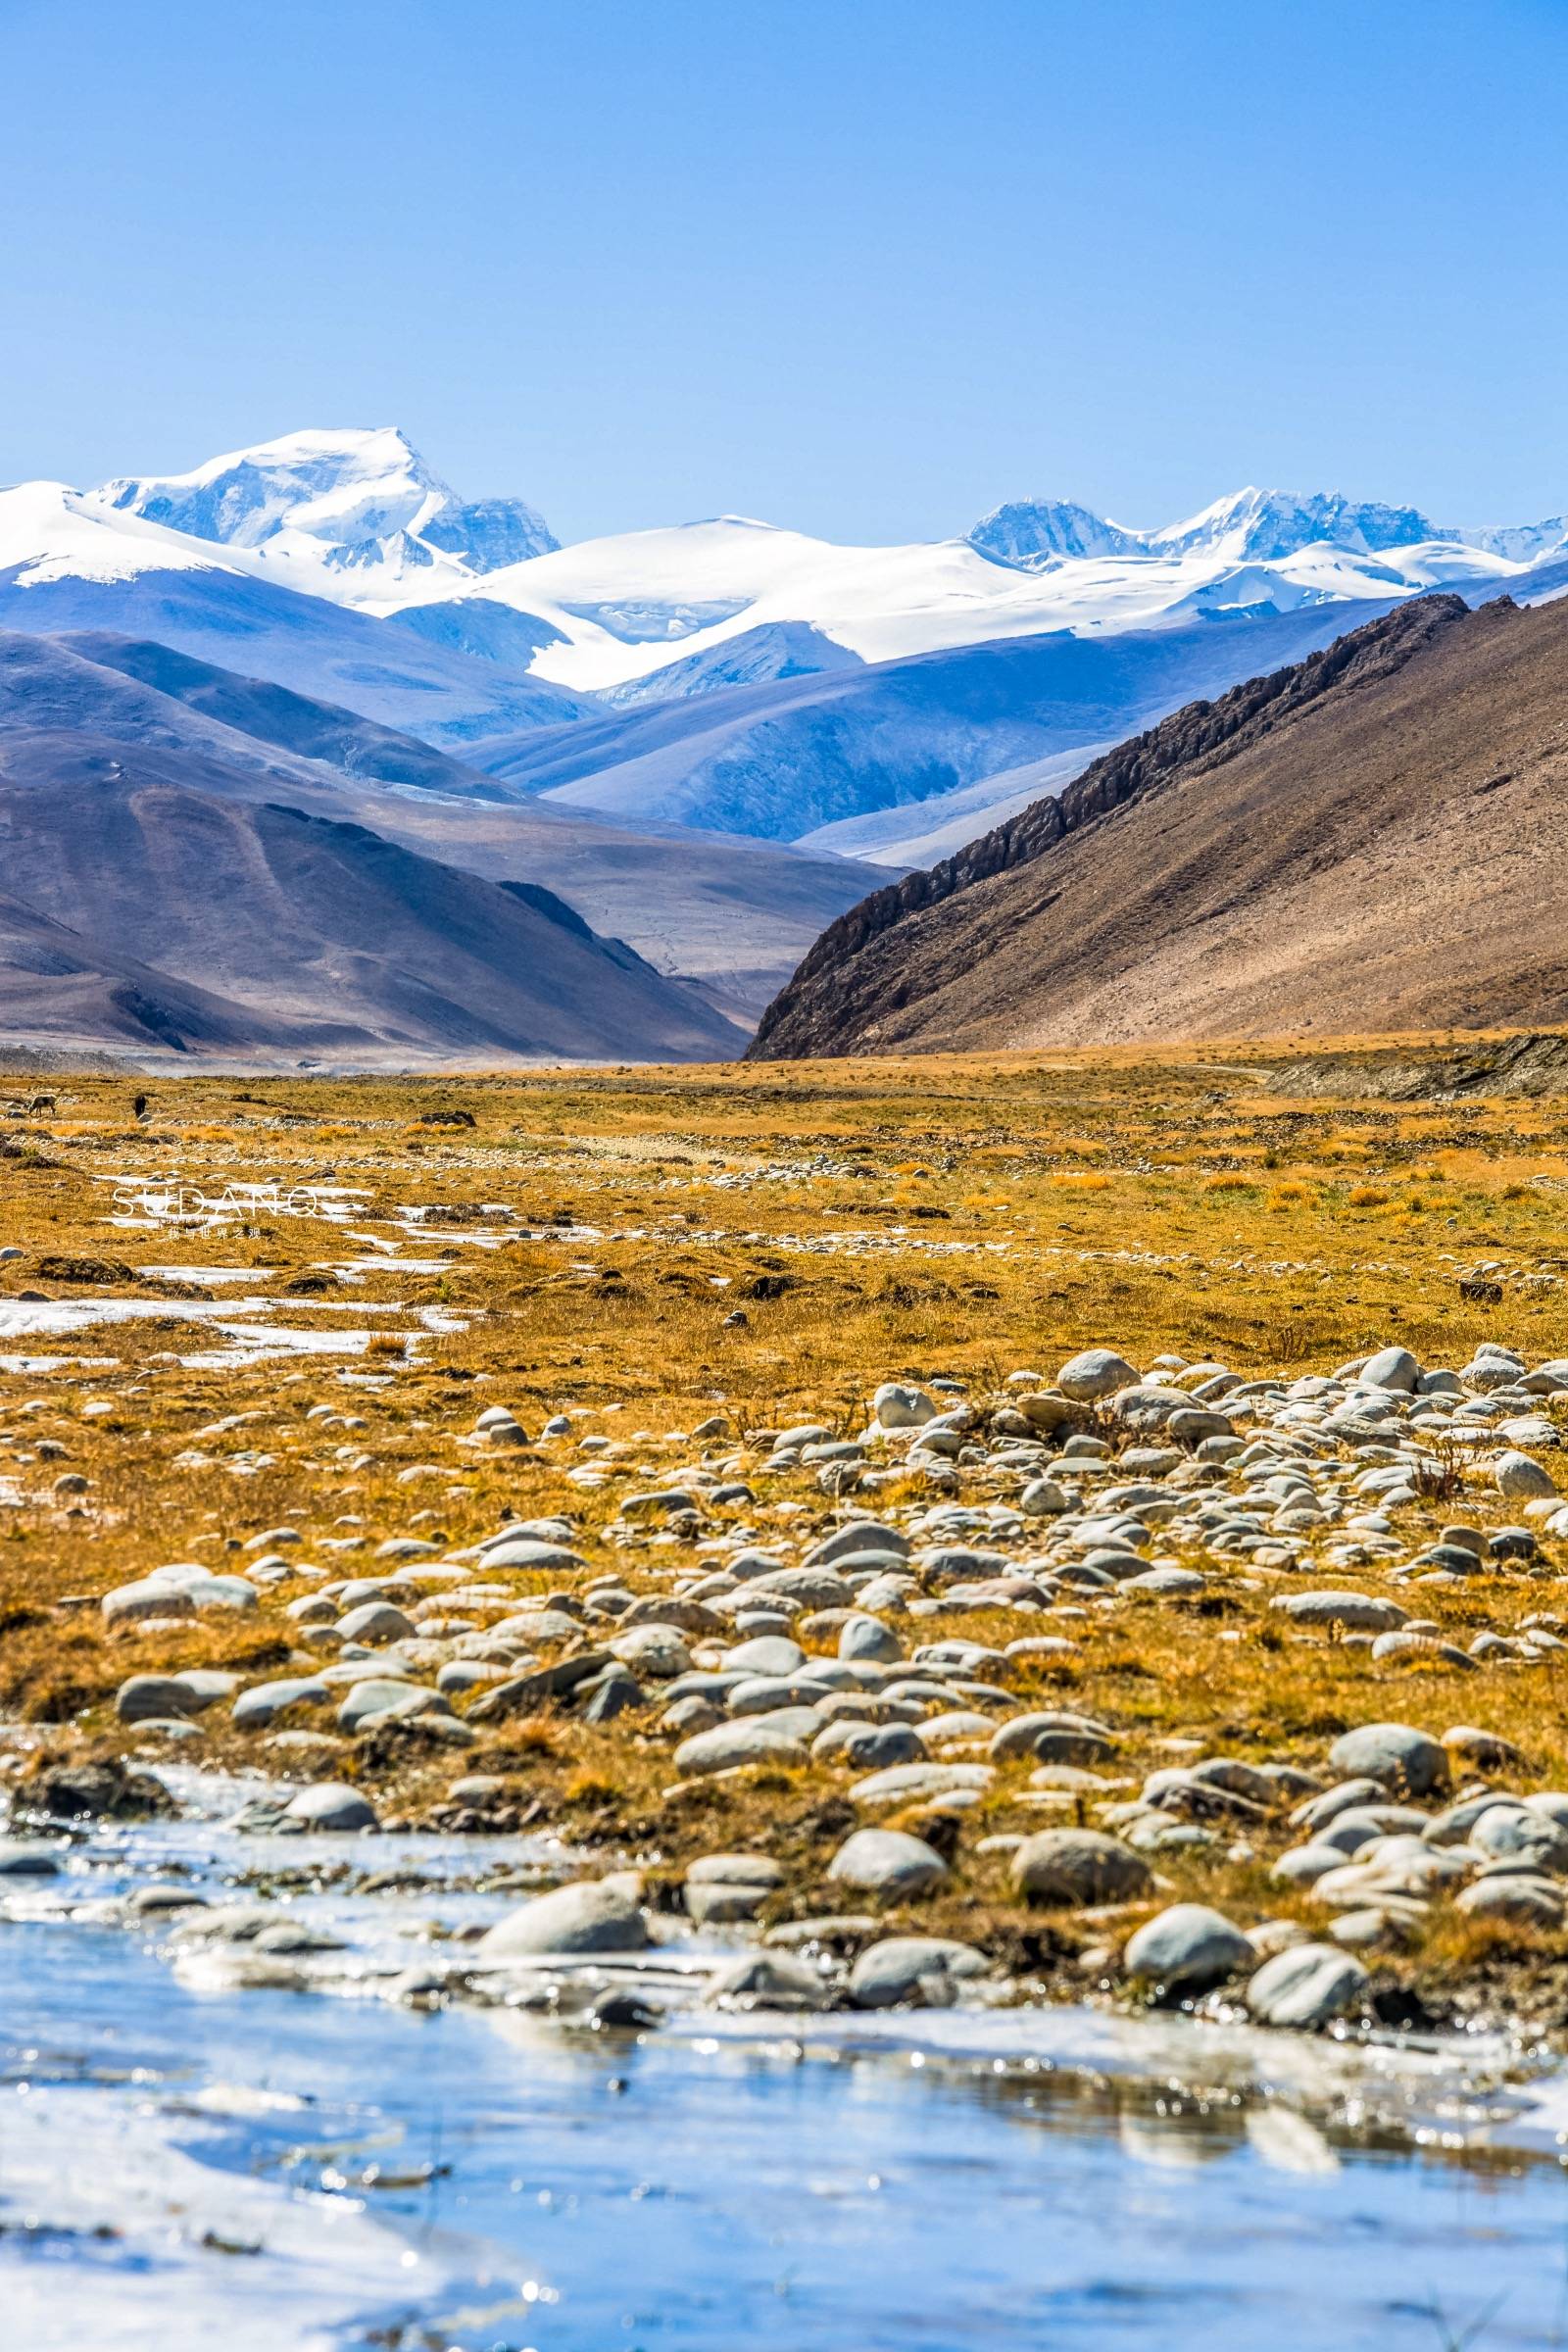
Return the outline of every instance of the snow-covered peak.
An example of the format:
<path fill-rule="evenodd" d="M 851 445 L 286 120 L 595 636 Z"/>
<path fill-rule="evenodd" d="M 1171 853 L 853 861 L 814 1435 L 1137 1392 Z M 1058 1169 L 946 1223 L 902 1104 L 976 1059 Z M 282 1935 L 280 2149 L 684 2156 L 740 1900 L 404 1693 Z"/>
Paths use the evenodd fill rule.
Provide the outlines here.
<path fill-rule="evenodd" d="M 559 546 L 532 510 L 514 499 L 461 500 L 397 429 L 302 431 L 213 459 L 186 474 L 120 479 L 88 493 L 36 483 L 0 496 L 0 591 L 75 577 L 104 585 L 161 570 L 208 569 L 285 587 L 381 619 L 409 613 L 415 634 L 531 669 L 536 678 L 579 692 L 635 690 L 672 663 L 685 681 L 732 683 L 750 663 L 795 663 L 803 646 L 818 665 L 842 653 L 869 662 L 1048 631 L 1119 632 L 1333 603 L 1379 604 L 1452 582 L 1530 595 L 1533 568 L 1568 551 L 1563 518 L 1509 530 L 1439 531 L 1417 509 L 1248 487 L 1162 530 L 1130 530 L 1069 500 L 1033 498 L 1001 505 L 965 538 L 893 546 L 841 545 L 737 514 Z"/>
<path fill-rule="evenodd" d="M 1396 508 L 1374 502 L 1351 502 L 1339 493 L 1303 494 L 1250 486 L 1221 499 L 1195 516 L 1144 536 L 1144 546 L 1154 555 L 1205 554 L 1240 561 L 1276 563 L 1315 545 L 1327 545 L 1356 554 L 1372 554 L 1455 536 L 1440 530 L 1413 507 Z"/>
<path fill-rule="evenodd" d="M 559 543 L 538 512 L 519 498 L 492 498 L 446 505 L 420 526 L 418 535 L 423 544 L 462 559 L 472 572 L 482 575 L 556 550 Z"/>
<path fill-rule="evenodd" d="M 1514 526 L 1476 526 L 1463 528 L 1455 535 L 1465 544 L 1513 563 L 1534 564 L 1545 556 L 1568 551 L 1568 515 L 1560 514 L 1537 523 Z"/>
<path fill-rule="evenodd" d="M 90 495 L 106 507 L 214 543 L 257 549 L 339 570 L 367 569 L 396 575 L 445 563 L 478 575 L 553 549 L 557 543 L 539 515 L 521 500 L 461 501 L 396 427 L 305 430 L 212 459 L 184 475 L 116 479 Z"/>
<path fill-rule="evenodd" d="M 1023 569 L 1037 569 L 1056 560 L 1115 557 L 1143 552 L 1144 539 L 1072 501 L 1031 498 L 1004 503 L 992 511 L 968 534 L 969 544 L 994 560 Z"/>
<path fill-rule="evenodd" d="M 1369 556 L 1417 545 L 1460 539 L 1501 554 L 1507 534 L 1499 532 L 1481 537 L 1439 528 L 1415 508 L 1350 501 L 1339 493 L 1299 493 L 1249 486 L 1218 500 L 1198 514 L 1156 530 L 1129 530 L 1070 501 L 1034 499 L 1006 502 L 985 516 L 969 535 L 970 544 L 996 561 L 1026 570 L 1040 570 L 1061 562 L 1141 559 L 1166 563 L 1197 559 L 1225 564 L 1278 564 L 1314 547 L 1328 546 L 1353 556 Z"/>
<path fill-rule="evenodd" d="M 106 504 L 200 538 L 240 546 L 259 546 L 287 528 L 345 547 L 386 537 L 452 501 L 452 493 L 429 470 L 399 430 L 384 428 L 371 430 L 303 431 L 214 458 L 188 473 L 164 477 L 123 478 L 106 483 L 96 495 Z"/>

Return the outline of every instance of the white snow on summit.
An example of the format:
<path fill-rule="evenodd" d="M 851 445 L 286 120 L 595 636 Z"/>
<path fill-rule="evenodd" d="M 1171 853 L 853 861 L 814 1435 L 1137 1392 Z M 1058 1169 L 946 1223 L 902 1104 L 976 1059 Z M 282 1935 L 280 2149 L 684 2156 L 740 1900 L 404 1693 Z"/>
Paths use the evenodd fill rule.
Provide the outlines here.
<path fill-rule="evenodd" d="M 1208 553 L 1240 560 L 1279 562 L 1314 546 L 1332 547 L 1351 554 L 1370 555 L 1456 536 L 1439 530 L 1413 508 L 1395 508 L 1373 502 L 1354 503 L 1338 493 L 1304 495 L 1248 487 L 1219 501 L 1192 518 L 1146 535 L 1143 543 L 1151 553 Z"/>
<path fill-rule="evenodd" d="M 1073 502 L 1034 498 L 1003 504 L 984 516 L 968 535 L 970 544 L 1001 562 L 1025 569 L 1038 568 L 1055 560 L 1119 556 L 1141 552 L 1145 539 Z"/>
<path fill-rule="evenodd" d="M 1435 526 L 1416 510 L 1349 500 L 1337 493 L 1304 495 L 1249 486 L 1220 500 L 1190 518 L 1151 531 L 1130 530 L 1068 501 L 1033 499 L 1003 505 L 984 517 L 969 534 L 970 544 L 1019 568 L 1039 568 L 1059 558 L 1125 557 L 1150 559 L 1200 554 L 1244 562 L 1279 562 L 1318 544 L 1360 556 L 1461 536 Z"/>
<path fill-rule="evenodd" d="M 1012 564 L 960 539 L 892 547 L 851 548 L 737 518 L 607 538 L 567 547 L 489 576 L 483 594 L 551 622 L 558 634 L 535 658 L 535 673 L 577 691 L 602 690 L 652 677 L 677 655 L 692 657 L 769 624 L 804 623 L 868 662 L 1045 631 L 1116 631 L 1172 625 L 1197 615 L 1284 612 L 1321 602 L 1383 602 L 1461 578 L 1508 581 L 1519 568 L 1500 557 L 1429 536 L 1395 551 L 1334 544 L 1241 506 L 1227 501 L 1204 526 L 1178 526 L 1177 545 L 1152 537 L 1135 551 Z M 1248 553 L 1272 529 L 1288 550 L 1270 558 Z"/>
<path fill-rule="evenodd" d="M 1560 515 L 1533 524 L 1514 526 L 1477 526 L 1464 528 L 1454 534 L 1467 545 L 1484 550 L 1513 563 L 1533 564 L 1547 556 L 1568 552 L 1568 515 Z"/>
<path fill-rule="evenodd" d="M 521 500 L 460 501 L 396 428 L 303 431 L 216 458 L 184 475 L 115 479 L 90 495 L 100 505 L 209 542 L 259 551 L 296 586 L 333 593 L 318 573 L 357 574 L 368 594 L 394 594 L 410 574 L 436 573 L 471 593 L 475 579 L 501 566 L 553 550 L 557 543 L 538 514 Z M 342 601 L 362 601 L 350 591 Z"/>

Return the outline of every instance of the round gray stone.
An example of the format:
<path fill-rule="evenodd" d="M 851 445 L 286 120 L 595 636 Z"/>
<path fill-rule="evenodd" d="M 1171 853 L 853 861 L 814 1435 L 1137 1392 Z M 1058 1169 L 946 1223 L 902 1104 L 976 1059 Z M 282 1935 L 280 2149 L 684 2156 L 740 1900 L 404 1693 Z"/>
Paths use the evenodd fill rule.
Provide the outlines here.
<path fill-rule="evenodd" d="M 502 1919 L 480 1938 L 474 1950 L 486 1962 L 542 1955 L 642 1950 L 649 1941 L 647 1924 L 638 1901 L 625 1887 L 601 1881 L 575 1883 L 529 1899 Z"/>
<path fill-rule="evenodd" d="M 347 1833 L 373 1829 L 378 1825 L 374 1807 L 361 1791 L 345 1784 L 316 1783 L 296 1792 L 284 1809 L 284 1818 L 312 1832 Z"/>
<path fill-rule="evenodd" d="M 1454 1906 L 1469 1917 L 1496 1918 L 1511 1923 L 1556 1928 L 1562 1925 L 1566 1911 L 1563 1889 L 1549 1880 L 1525 1871 L 1484 1876 L 1462 1890 Z"/>
<path fill-rule="evenodd" d="M 1106 1759 L 1114 1752 L 1114 1741 L 1106 1727 L 1093 1720 L 1065 1711 L 1039 1711 L 1016 1716 L 1004 1723 L 993 1736 L 990 1752 L 994 1760 L 1002 1761 L 1018 1756 L 1033 1755 L 1042 1761 L 1089 1766 Z"/>
<path fill-rule="evenodd" d="M 197 1713 L 201 1703 L 182 1682 L 173 1677 L 148 1674 L 131 1677 L 121 1686 L 116 1695 L 116 1713 L 120 1721 L 128 1724 Z"/>
<path fill-rule="evenodd" d="M 773 1727 L 765 1716 L 724 1723 L 688 1739 L 675 1750 L 674 1765 L 683 1778 L 696 1778 L 750 1765 L 771 1765 L 788 1769 L 808 1763 L 808 1751 L 797 1737 Z"/>
<path fill-rule="evenodd" d="M 995 1778 L 994 1766 L 976 1763 L 910 1762 L 877 1771 L 852 1785 L 848 1794 L 858 1806 L 935 1801 L 950 1805 L 975 1802 Z"/>
<path fill-rule="evenodd" d="M 760 1635 L 740 1643 L 724 1653 L 724 1671 L 754 1677 L 786 1678 L 807 1668 L 807 1654 L 804 1648 L 790 1637 L 779 1635 Z"/>
<path fill-rule="evenodd" d="M 1277 1596 L 1270 1605 L 1296 1623 L 1316 1626 L 1338 1627 L 1376 1633 L 1396 1630 L 1404 1625 L 1408 1613 L 1392 1600 L 1352 1591 L 1322 1590 Z"/>
<path fill-rule="evenodd" d="M 188 1590 L 144 1579 L 113 1589 L 102 1597 L 101 1612 L 106 1627 L 151 1619 L 194 1617 L 195 1609 Z"/>
<path fill-rule="evenodd" d="M 690 1669 L 691 1659 L 685 1643 L 674 1627 L 658 1624 L 645 1624 L 612 1637 L 606 1645 L 612 1654 L 636 1674 L 652 1680 L 672 1680 Z"/>
<path fill-rule="evenodd" d="M 1147 1891 L 1152 1882 L 1148 1864 L 1128 1846 L 1106 1834 L 1086 1829 L 1063 1828 L 1043 1832 L 1026 1838 L 1012 1858 L 1012 1877 L 1015 1890 L 1027 1900 L 1056 1906 L 1087 1906 L 1131 1899 Z"/>
<path fill-rule="evenodd" d="M 863 1614 L 852 1614 L 840 1630 L 837 1647 L 840 1660 L 867 1663 L 898 1663 L 904 1658 L 904 1648 L 896 1634 L 876 1617 Z"/>
<path fill-rule="evenodd" d="M 1537 1499 L 1556 1496 L 1558 1490 L 1548 1471 L 1528 1454 L 1518 1450 L 1508 1450 L 1499 1455 L 1494 1465 L 1494 1480 L 1500 1494 L 1511 1499 Z"/>
<path fill-rule="evenodd" d="M 1250 1966 L 1256 1957 L 1247 1936 L 1218 1911 L 1199 1903 L 1176 1903 L 1157 1915 L 1135 1934 L 1126 1946 L 1123 1961 L 1130 1974 L 1150 1983 L 1175 1986 L 1204 1986 L 1217 1984 Z"/>
<path fill-rule="evenodd" d="M 1413 1727 L 1394 1722 L 1362 1726 L 1342 1736 L 1331 1748 L 1329 1760 L 1332 1768 L 1348 1777 L 1367 1777 L 1401 1795 L 1418 1798 L 1446 1789 L 1449 1784 L 1449 1761 L 1442 1743 Z"/>
<path fill-rule="evenodd" d="M 1366 1970 L 1347 1952 L 1333 1945 L 1309 1942 L 1278 1953 L 1251 1977 L 1246 1994 L 1249 2011 L 1260 2024 L 1305 2031 L 1315 2031 L 1354 2007 L 1369 1980 Z"/>
<path fill-rule="evenodd" d="M 872 1414 L 881 1428 L 893 1430 L 922 1426 L 936 1418 L 937 1408 L 931 1397 L 918 1388 L 891 1382 L 879 1386 L 872 1399 Z"/>
<path fill-rule="evenodd" d="M 10 1879 L 53 1877 L 59 1873 L 57 1849 L 42 1841 L 24 1838 L 0 1838 L 0 1878 Z"/>
<path fill-rule="evenodd" d="M 949 2006 L 956 1999 L 963 1983 L 987 1974 L 991 1966 L 985 1955 L 973 1946 L 954 1939 L 934 1937 L 894 1937 L 872 1944 L 858 1956 L 850 1975 L 849 1991 L 858 2008 L 879 2009 L 900 2005 Z"/>
<path fill-rule="evenodd" d="M 1056 1384 L 1062 1395 L 1076 1401 L 1093 1401 L 1138 1384 L 1142 1377 L 1135 1368 L 1109 1348 L 1096 1348 L 1082 1351 L 1071 1358 L 1061 1367 Z"/>
<path fill-rule="evenodd" d="M 737 1956 L 711 1977 L 703 1996 L 705 2005 L 735 2009 L 760 2009 L 793 2011 L 817 2011 L 833 2005 L 833 1990 L 808 1963 L 777 1951 L 754 1951 Z"/>
<path fill-rule="evenodd" d="M 396 1606 L 384 1601 L 371 1601 L 353 1609 L 338 1621 L 337 1630 L 345 1641 L 374 1645 L 415 1638 L 416 1625 Z"/>
<path fill-rule="evenodd" d="M 377 1720 L 404 1719 L 425 1714 L 451 1717 L 453 1710 L 441 1693 L 424 1686 L 394 1680 L 379 1680 L 371 1678 L 352 1684 L 339 1705 L 335 1716 L 339 1729 L 352 1735 Z"/>
<path fill-rule="evenodd" d="M 893 1898 L 912 1897 L 926 1891 L 947 1878 L 947 1865 L 931 1846 L 918 1838 L 894 1830 L 867 1828 L 855 1832 L 838 1850 L 829 1866 L 828 1876 L 845 1884 Z"/>

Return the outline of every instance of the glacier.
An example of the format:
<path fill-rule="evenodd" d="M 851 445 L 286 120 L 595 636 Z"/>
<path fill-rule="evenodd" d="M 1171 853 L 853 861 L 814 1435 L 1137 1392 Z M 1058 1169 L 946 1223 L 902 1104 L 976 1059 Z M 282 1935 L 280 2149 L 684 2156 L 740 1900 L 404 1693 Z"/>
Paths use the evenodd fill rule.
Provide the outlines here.
<path fill-rule="evenodd" d="M 88 496 L 114 514 L 129 514 L 213 544 L 259 550 L 304 573 L 353 569 L 384 585 L 425 570 L 458 570 L 469 580 L 548 552 L 559 545 L 541 516 L 522 500 L 499 498 L 464 502 L 436 475 L 397 427 L 304 431 L 217 457 L 183 475 L 116 478 Z"/>

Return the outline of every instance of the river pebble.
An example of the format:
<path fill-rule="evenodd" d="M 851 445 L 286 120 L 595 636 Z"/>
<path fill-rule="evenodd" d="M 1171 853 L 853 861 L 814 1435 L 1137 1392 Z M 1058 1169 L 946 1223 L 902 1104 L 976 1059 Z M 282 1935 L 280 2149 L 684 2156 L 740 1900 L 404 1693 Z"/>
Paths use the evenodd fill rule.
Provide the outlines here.
<path fill-rule="evenodd" d="M 647 1923 L 635 1895 L 624 1886 L 605 1880 L 575 1883 L 530 1898 L 487 1931 L 474 1946 L 476 1958 L 485 1963 L 551 1955 L 642 1950 L 649 1941 Z"/>

